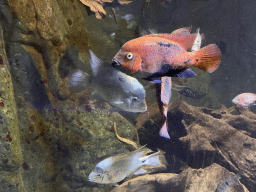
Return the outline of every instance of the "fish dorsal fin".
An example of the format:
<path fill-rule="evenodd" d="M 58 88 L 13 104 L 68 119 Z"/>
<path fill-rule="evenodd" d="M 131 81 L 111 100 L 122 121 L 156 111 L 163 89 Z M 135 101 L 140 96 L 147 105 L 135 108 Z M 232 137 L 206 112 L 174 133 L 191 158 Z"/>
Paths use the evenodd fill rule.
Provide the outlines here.
<path fill-rule="evenodd" d="M 136 150 L 138 151 L 142 150 L 145 146 L 146 147 L 147 144 L 145 144 L 145 145 L 141 147 L 138 149 Z"/>
<path fill-rule="evenodd" d="M 166 33 L 160 34 L 150 34 L 146 36 L 149 37 L 158 37 L 170 40 L 175 42 L 182 46 L 183 48 L 187 50 L 191 49 L 193 45 L 198 33 L 194 33 L 190 34 L 190 32 L 192 28 L 192 26 L 190 27 L 186 27 L 178 29 L 174 31 L 170 34 Z M 201 34 L 201 42 L 204 38 L 204 34 Z"/>
<path fill-rule="evenodd" d="M 91 57 L 90 61 L 90 65 L 92 70 L 93 76 L 96 76 L 97 75 L 102 64 L 102 62 L 90 49 L 89 52 Z"/>
<path fill-rule="evenodd" d="M 179 44 L 181 46 L 185 49 L 187 50 L 192 48 L 191 47 L 193 46 L 194 41 L 196 38 L 196 33 L 192 33 L 194 34 L 180 34 L 176 35 L 168 34 L 151 34 L 146 36 L 149 37 L 157 37 L 169 40 Z"/>
<path fill-rule="evenodd" d="M 192 26 L 188 27 L 186 27 L 180 28 L 176 30 L 175 30 L 170 34 L 175 35 L 186 34 L 190 34 L 191 30 L 192 30 Z"/>
<path fill-rule="evenodd" d="M 133 151 L 129 154 L 131 154 L 131 156 L 138 158 L 138 159 L 142 157 L 145 153 L 145 152 L 141 150 L 147 145 L 145 145 L 141 147 L 135 151 Z"/>

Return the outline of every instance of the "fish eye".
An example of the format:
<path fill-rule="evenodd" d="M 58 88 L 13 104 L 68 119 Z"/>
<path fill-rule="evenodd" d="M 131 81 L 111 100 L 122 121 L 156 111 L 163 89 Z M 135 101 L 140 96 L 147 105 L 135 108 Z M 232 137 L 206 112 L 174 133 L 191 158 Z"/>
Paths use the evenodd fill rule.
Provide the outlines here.
<path fill-rule="evenodd" d="M 131 53 L 129 53 L 126 55 L 127 59 L 131 60 L 133 58 L 133 54 Z"/>
<path fill-rule="evenodd" d="M 138 98 L 137 97 L 133 97 L 132 100 L 132 102 L 136 102 Z"/>

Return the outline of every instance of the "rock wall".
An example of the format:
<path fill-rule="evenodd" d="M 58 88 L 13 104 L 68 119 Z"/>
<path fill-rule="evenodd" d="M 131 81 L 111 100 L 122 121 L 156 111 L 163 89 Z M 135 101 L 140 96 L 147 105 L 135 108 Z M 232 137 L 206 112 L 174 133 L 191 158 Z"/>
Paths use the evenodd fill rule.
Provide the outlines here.
<path fill-rule="evenodd" d="M 132 124 L 117 113 L 111 113 L 109 105 L 104 102 L 89 103 L 90 89 L 75 95 L 71 94 L 66 87 L 65 79 L 70 69 L 79 68 L 90 73 L 88 48 L 93 49 L 97 55 L 103 52 L 107 55 L 106 50 L 112 50 L 114 44 L 100 26 L 94 26 L 90 33 L 87 28 L 91 22 L 97 21 L 94 15 L 88 16 L 86 7 L 77 0 L 63 1 L 51 0 L 43 1 L 31 0 L 0 1 L 1 13 L 1 23 L 3 30 L 3 38 L 1 38 L 1 102 L 0 106 L 1 120 L 1 136 L 0 145 L 1 149 L 0 170 L 0 191 L 74 191 L 78 190 L 83 191 L 109 191 L 113 187 L 106 185 L 97 185 L 89 182 L 87 177 L 93 169 L 97 162 L 109 156 L 129 151 L 128 146 L 115 138 L 113 131 L 113 122 L 116 122 L 118 133 L 124 137 L 136 140 L 137 134 Z"/>

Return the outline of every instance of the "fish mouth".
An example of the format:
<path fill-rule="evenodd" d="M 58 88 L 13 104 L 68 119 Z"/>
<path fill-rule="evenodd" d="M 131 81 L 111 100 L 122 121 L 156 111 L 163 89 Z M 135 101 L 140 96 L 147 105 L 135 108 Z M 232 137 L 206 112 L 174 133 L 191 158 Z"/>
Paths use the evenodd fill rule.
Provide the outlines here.
<path fill-rule="evenodd" d="M 112 62 L 112 66 L 116 67 L 117 68 L 121 66 L 121 65 L 117 60 L 113 59 Z"/>

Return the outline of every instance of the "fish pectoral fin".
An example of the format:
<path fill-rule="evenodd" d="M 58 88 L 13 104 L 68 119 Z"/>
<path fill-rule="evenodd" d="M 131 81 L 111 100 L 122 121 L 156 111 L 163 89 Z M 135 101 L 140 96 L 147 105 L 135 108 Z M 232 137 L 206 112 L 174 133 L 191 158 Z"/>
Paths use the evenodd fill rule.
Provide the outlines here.
<path fill-rule="evenodd" d="M 141 168 L 137 170 L 134 174 L 135 175 L 139 175 L 147 173 L 148 172 Z"/>

